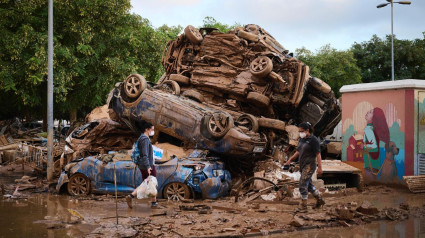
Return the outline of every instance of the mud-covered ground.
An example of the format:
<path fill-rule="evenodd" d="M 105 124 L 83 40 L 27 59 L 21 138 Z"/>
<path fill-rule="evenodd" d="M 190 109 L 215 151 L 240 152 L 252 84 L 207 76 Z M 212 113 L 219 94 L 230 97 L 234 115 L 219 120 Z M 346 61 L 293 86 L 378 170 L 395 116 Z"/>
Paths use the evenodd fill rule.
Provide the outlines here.
<path fill-rule="evenodd" d="M 215 237 L 256 236 L 270 235 L 274 237 L 290 236 L 316 237 L 319 231 L 326 237 L 375 237 L 376 235 L 388 237 L 425 237 L 425 194 L 412 194 L 406 189 L 381 186 L 368 186 L 362 193 L 352 189 L 343 190 L 335 194 L 325 194 L 327 204 L 321 209 L 313 210 L 314 199 L 309 200 L 310 206 L 308 213 L 296 213 L 297 200 L 287 199 L 277 202 L 255 201 L 248 203 L 235 203 L 233 197 L 228 197 L 218 200 L 200 200 L 180 202 L 159 201 L 159 209 L 150 209 L 147 200 L 134 200 L 134 209 L 129 209 L 123 197 L 118 198 L 117 204 L 112 195 L 93 195 L 79 198 L 45 192 L 44 182 L 40 179 L 31 182 L 40 185 L 36 188 L 21 191 L 14 197 L 7 196 L 14 193 L 16 186 L 15 179 L 23 177 L 21 167 L 15 165 L 15 170 L 11 171 L 12 166 L 0 168 L 0 184 L 4 184 L 4 195 L 0 200 L 0 237 L 111 237 Z M 383 233 L 382 224 L 393 224 L 387 230 Z M 352 234 L 348 236 L 342 236 L 341 233 Z M 404 224 L 402 229 L 398 224 Z M 118 212 L 118 226 L 116 216 Z M 363 205 L 363 209 L 357 209 Z"/>

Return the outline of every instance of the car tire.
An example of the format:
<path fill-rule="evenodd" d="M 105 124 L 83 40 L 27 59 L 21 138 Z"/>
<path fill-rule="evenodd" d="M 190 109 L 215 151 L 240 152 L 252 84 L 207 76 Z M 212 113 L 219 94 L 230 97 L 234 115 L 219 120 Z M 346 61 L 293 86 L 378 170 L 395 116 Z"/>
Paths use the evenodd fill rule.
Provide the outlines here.
<path fill-rule="evenodd" d="M 204 125 L 206 127 L 207 131 L 212 137 L 217 138 L 217 139 L 223 137 L 233 126 L 234 128 L 234 121 L 232 117 L 231 116 L 224 113 L 214 113 L 210 115 L 205 116 Z"/>
<path fill-rule="evenodd" d="M 169 200 L 177 201 L 181 201 L 185 199 L 190 199 L 191 193 L 189 187 L 185 184 L 177 182 L 173 182 L 168 184 L 164 187 L 163 193 L 163 197 Z"/>
<path fill-rule="evenodd" d="M 189 78 L 183 75 L 177 74 L 171 74 L 169 78 L 169 80 L 171 80 L 179 83 L 180 84 L 184 85 L 188 85 L 190 81 Z"/>
<path fill-rule="evenodd" d="M 263 78 L 267 76 L 272 72 L 273 68 L 273 63 L 271 59 L 265 56 L 259 56 L 250 63 L 250 73 L 260 78 Z"/>
<path fill-rule="evenodd" d="M 257 132 L 259 128 L 259 126 L 258 121 L 256 117 L 250 114 L 243 114 L 237 118 L 236 123 L 239 126 L 245 127 L 250 131 Z"/>
<path fill-rule="evenodd" d="M 264 106 L 268 106 L 270 103 L 270 98 L 262 94 L 255 92 L 249 92 L 247 96 L 247 101 L 257 106 L 261 106 L 260 107 Z"/>
<path fill-rule="evenodd" d="M 198 45 L 202 42 L 203 38 L 202 34 L 193 26 L 192 25 L 188 25 L 185 29 L 184 31 L 185 35 L 190 42 L 194 45 Z"/>
<path fill-rule="evenodd" d="M 243 30 L 239 30 L 237 34 L 238 36 L 239 37 L 249 41 L 256 42 L 260 41 L 259 40 L 259 39 L 258 35 L 252 34 L 254 33 L 247 32 Z"/>
<path fill-rule="evenodd" d="M 182 94 L 182 96 L 184 96 L 188 98 L 192 99 L 200 103 L 204 102 L 205 101 L 203 95 L 200 93 L 194 90 L 190 89 L 191 90 L 184 91 Z"/>
<path fill-rule="evenodd" d="M 283 121 L 277 119 L 265 118 L 259 118 L 258 121 L 259 126 L 265 128 L 275 129 L 277 130 L 284 131 L 285 129 L 286 123 Z"/>
<path fill-rule="evenodd" d="M 171 80 L 166 80 L 168 81 L 164 81 L 162 85 L 166 87 L 171 90 L 173 95 L 179 96 L 181 92 L 179 84 L 175 81 Z"/>
<path fill-rule="evenodd" d="M 309 81 L 311 85 L 323 93 L 326 94 L 330 93 L 332 89 L 331 88 L 327 83 L 318 78 L 314 77 L 311 77 Z"/>
<path fill-rule="evenodd" d="M 69 194 L 73 196 L 84 196 L 89 194 L 90 192 L 90 182 L 88 178 L 84 174 L 78 173 L 71 176 L 67 185 L 67 189 Z"/>
<path fill-rule="evenodd" d="M 133 99 L 138 98 L 146 88 L 147 84 L 146 80 L 142 75 L 138 74 L 130 74 L 126 79 L 124 83 L 124 92 L 127 97 Z"/>

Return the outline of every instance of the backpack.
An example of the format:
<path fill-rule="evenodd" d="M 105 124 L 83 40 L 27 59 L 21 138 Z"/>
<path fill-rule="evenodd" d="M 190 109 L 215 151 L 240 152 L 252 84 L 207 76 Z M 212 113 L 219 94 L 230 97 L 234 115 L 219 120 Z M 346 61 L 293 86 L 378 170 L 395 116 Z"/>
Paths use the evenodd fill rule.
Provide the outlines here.
<path fill-rule="evenodd" d="M 133 162 L 134 162 L 137 166 L 140 159 L 140 152 L 138 146 L 138 140 L 134 143 L 133 147 L 133 151 L 131 155 L 131 158 Z"/>

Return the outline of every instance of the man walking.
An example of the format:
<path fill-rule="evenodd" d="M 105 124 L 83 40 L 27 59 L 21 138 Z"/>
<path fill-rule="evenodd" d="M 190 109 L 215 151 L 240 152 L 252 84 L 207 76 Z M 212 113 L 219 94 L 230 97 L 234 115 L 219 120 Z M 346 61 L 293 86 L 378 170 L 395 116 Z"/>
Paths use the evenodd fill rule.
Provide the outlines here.
<path fill-rule="evenodd" d="M 138 149 L 140 154 L 139 158 L 137 160 L 137 164 L 142 174 L 142 182 L 150 175 L 156 177 L 156 171 L 154 163 L 153 154 L 153 148 L 151 142 L 149 138 L 150 136 L 154 136 L 154 127 L 150 122 L 146 122 L 141 125 L 142 133 L 136 142 L 134 150 Z M 126 197 L 127 205 L 128 203 L 129 208 L 132 208 L 132 200 L 136 195 L 136 189 L 131 194 Z M 158 205 L 156 201 L 156 197 L 151 197 L 151 207 L 157 207 Z"/>

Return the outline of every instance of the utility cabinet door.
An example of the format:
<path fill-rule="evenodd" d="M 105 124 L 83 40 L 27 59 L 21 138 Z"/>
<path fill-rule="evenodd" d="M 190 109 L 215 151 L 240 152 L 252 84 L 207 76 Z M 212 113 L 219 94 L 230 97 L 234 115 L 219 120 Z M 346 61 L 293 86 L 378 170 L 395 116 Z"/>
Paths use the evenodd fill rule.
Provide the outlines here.
<path fill-rule="evenodd" d="M 418 159 L 417 164 L 418 174 L 421 175 L 425 174 L 425 91 L 420 91 L 418 94 L 418 142 L 417 140 L 418 146 L 417 144 L 418 150 Z"/>

